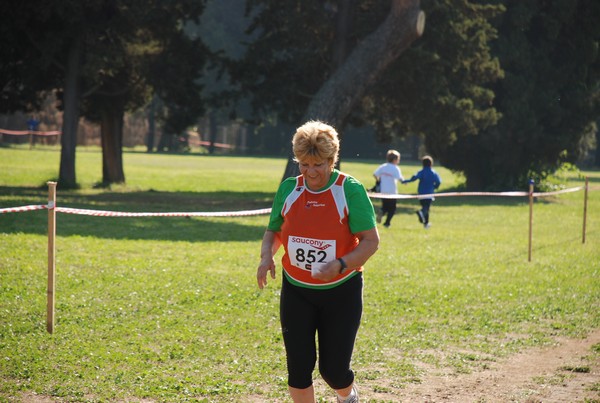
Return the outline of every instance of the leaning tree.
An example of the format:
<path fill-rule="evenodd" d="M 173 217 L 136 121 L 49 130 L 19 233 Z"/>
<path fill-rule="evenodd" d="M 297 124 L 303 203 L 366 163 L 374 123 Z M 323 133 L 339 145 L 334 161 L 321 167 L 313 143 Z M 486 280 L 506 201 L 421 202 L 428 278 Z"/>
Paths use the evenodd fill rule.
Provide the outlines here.
<path fill-rule="evenodd" d="M 282 121 L 295 122 L 316 119 L 325 121 L 340 129 L 346 124 L 352 111 L 360 103 L 368 89 L 373 86 L 386 70 L 423 32 L 425 24 L 425 13 L 420 9 L 420 0 L 393 0 L 383 11 L 381 3 L 368 1 L 352 2 L 348 0 L 328 1 L 324 3 L 296 1 L 282 3 L 274 0 L 249 0 L 247 14 L 255 16 L 248 33 L 254 36 L 248 47 L 246 58 L 234 65 L 232 76 L 242 86 L 244 94 L 252 96 L 254 109 L 260 113 L 276 113 Z M 371 32 L 358 34 L 354 20 L 369 18 L 376 14 L 380 18 L 376 25 L 370 20 Z M 283 178 L 297 174 L 297 165 L 292 161 L 291 154 Z"/>

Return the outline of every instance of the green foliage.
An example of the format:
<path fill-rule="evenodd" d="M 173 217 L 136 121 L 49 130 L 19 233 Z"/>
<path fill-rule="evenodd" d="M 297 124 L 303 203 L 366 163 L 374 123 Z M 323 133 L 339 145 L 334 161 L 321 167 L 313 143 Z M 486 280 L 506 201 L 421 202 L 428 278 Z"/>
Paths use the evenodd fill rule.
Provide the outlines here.
<path fill-rule="evenodd" d="M 335 15 L 326 11 L 326 6 L 320 2 L 260 0 L 248 0 L 247 5 L 247 14 L 253 16 L 247 32 L 252 38 L 246 49 L 244 57 L 231 63 L 229 67 L 233 81 L 238 84 L 243 95 L 251 97 L 251 106 L 256 113 L 264 117 L 275 115 L 287 123 L 297 122 L 306 110 L 310 96 L 314 94 L 332 73 L 331 59 L 332 55 L 333 39 L 335 35 Z"/>
<path fill-rule="evenodd" d="M 415 133 L 424 135 L 427 150 L 446 166 L 465 175 L 470 190 L 504 190 L 521 188 L 532 175 L 544 180 L 563 162 L 575 162 L 590 146 L 595 129 L 592 124 L 598 117 L 598 50 L 600 41 L 599 26 L 596 22 L 598 3 L 591 0 L 572 1 L 564 0 L 521 2 L 517 0 L 492 0 L 481 2 L 457 0 L 421 2 L 427 17 L 424 34 L 388 70 L 366 95 L 348 120 L 355 126 L 373 125 L 382 141 Z M 341 20 L 342 1 L 331 1 L 321 4 L 296 1 L 283 3 L 270 0 L 248 1 L 253 23 L 249 31 L 255 35 L 249 44 L 245 58 L 233 64 L 232 74 L 246 96 L 251 96 L 258 116 L 277 115 L 283 122 L 296 122 L 304 113 L 312 97 L 338 67 L 333 59 L 341 44 L 336 26 Z M 352 3 L 347 21 L 350 27 L 345 44 L 348 52 L 363 38 L 377 28 L 389 12 L 389 2 L 360 1 Z"/>
<path fill-rule="evenodd" d="M 494 95 L 491 84 L 503 76 L 498 59 L 491 55 L 490 42 L 498 35 L 489 20 L 502 11 L 502 7 L 477 4 L 465 1 L 424 1 L 422 5 L 427 17 L 426 27 L 422 38 L 407 50 L 388 71 L 383 80 L 376 85 L 363 106 L 368 121 L 375 126 L 381 139 L 413 133 L 424 133 L 427 151 L 443 161 L 447 157 L 444 151 L 460 137 L 476 135 L 481 129 L 494 125 L 500 116 L 492 105 Z"/>
<path fill-rule="evenodd" d="M 489 188 L 504 189 L 519 188 L 532 174 L 543 179 L 553 172 L 563 162 L 575 162 L 585 150 L 586 139 L 594 135 L 594 123 L 600 112 L 600 104 L 597 99 L 600 62 L 597 51 L 600 40 L 600 30 L 596 17 L 600 11 L 598 1 L 568 1 L 564 0 L 523 2 L 510 0 L 498 2 L 505 5 L 507 12 L 497 19 L 498 39 L 494 43 L 494 56 L 498 57 L 506 76 L 493 87 L 495 95 L 494 106 L 503 116 L 497 125 L 482 131 L 478 137 L 461 139 L 445 152 L 444 162 L 446 166 L 466 172 L 468 187 L 475 189 Z"/>
<path fill-rule="evenodd" d="M 80 81 L 83 98 L 81 111 L 85 117 L 96 122 L 100 121 L 103 111 L 118 108 L 134 110 L 146 104 L 154 92 L 166 102 L 168 113 L 166 117 L 167 129 L 176 132 L 180 131 L 201 114 L 204 106 L 200 97 L 202 88 L 195 80 L 201 75 L 209 52 L 199 38 L 191 38 L 184 32 L 184 22 L 198 20 L 204 8 L 204 0 L 180 0 L 168 2 L 155 1 L 127 2 L 31 1 L 27 3 L 4 4 L 1 16 L 3 26 L 11 32 L 4 44 L 9 62 L 5 78 L 9 84 L 5 89 L 13 91 L 20 90 L 19 84 L 35 93 L 57 89 L 60 94 L 64 89 L 67 60 L 76 40 L 82 40 L 80 77 L 75 78 Z M 31 95 L 17 94 L 10 101 L 16 104 L 0 104 L 1 111 L 11 110 L 30 100 Z M 12 65 L 36 67 L 32 72 L 14 69 Z M 26 105 L 28 110 L 35 105 Z"/>
<path fill-rule="evenodd" d="M 34 0 L 27 3 L 0 3 L 0 26 L 2 31 L 3 45 L 0 50 L 3 60 L 1 68 L 2 74 L 2 95 L 0 99 L 0 112 L 12 112 L 20 110 L 31 111 L 40 106 L 45 94 L 40 95 L 40 91 L 50 91 L 61 87 L 64 83 L 65 58 L 56 56 L 65 54 L 69 40 L 77 37 L 77 30 L 81 25 L 82 1 L 47 2 Z M 90 14 L 99 13 L 99 5 L 89 4 Z"/>
<path fill-rule="evenodd" d="M 101 111 L 114 108 L 115 103 L 124 103 L 126 110 L 134 110 L 147 104 L 154 93 L 165 103 L 165 112 L 162 118 L 165 122 L 165 130 L 169 133 L 180 133 L 204 111 L 201 95 L 202 88 L 196 80 L 201 76 L 209 53 L 200 38 L 190 38 L 184 30 L 184 22 L 199 20 L 204 8 L 204 1 L 179 1 L 174 2 L 157 2 L 130 4 L 116 4 L 112 13 L 103 23 L 102 30 L 87 46 L 89 74 L 84 76 L 86 88 L 98 87 L 84 101 L 84 113 L 89 118 L 99 120 Z M 107 27 L 113 27 L 118 37 L 103 34 Z"/>
<path fill-rule="evenodd" d="M 563 162 L 552 174 L 541 177 L 534 172 L 531 172 L 529 177 L 535 181 L 537 191 L 555 191 L 565 188 L 569 177 L 577 177 L 584 180 L 582 173 L 577 166 L 571 163 Z"/>
<path fill-rule="evenodd" d="M 57 214 L 56 327 L 53 335 L 46 334 L 46 211 L 0 214 L 0 400 L 25 400 L 31 396 L 69 401 L 281 401 L 287 398 L 285 356 L 278 322 L 279 277 L 261 292 L 256 288 L 255 269 L 267 216 L 224 218 L 112 218 Z M 527 200 L 514 198 L 436 198 L 431 213 L 433 227 L 426 232 L 415 220 L 416 200 L 402 200 L 390 229 L 381 228 L 381 248 L 365 267 L 365 311 L 356 346 L 353 365 L 365 399 L 376 393 L 393 402 L 399 389 L 424 377 L 423 367 L 431 365 L 459 373 L 470 372 L 527 347 L 551 344 L 555 337 L 581 337 L 600 326 L 600 267 L 599 232 L 600 202 L 598 192 L 590 192 L 587 243 L 581 245 L 581 191 L 535 203 L 533 262 L 527 262 Z M 77 159 L 82 189 L 58 192 L 58 205 L 121 211 L 231 211 L 269 206 L 286 159 L 154 154 L 125 152 L 129 175 L 128 184 L 107 189 L 93 189 L 101 156 L 97 148 L 78 149 Z M 43 183 L 54 175 L 59 157 L 57 149 L 0 148 L 0 208 L 45 203 L 47 191 Z M 369 185 L 378 161 L 344 161 L 343 169 Z M 443 167 L 437 167 L 444 181 L 442 192 L 452 189 L 461 182 Z M 582 184 L 579 175 L 565 173 L 563 181 L 569 187 Z M 403 175 L 412 175 L 420 166 L 402 164 Z M 585 172 L 594 184 L 600 181 L 600 172 Z M 416 193 L 416 183 L 401 187 L 405 193 Z M 317 391 L 326 390 L 315 372 Z"/>
<path fill-rule="evenodd" d="M 334 0 L 324 2 L 247 0 L 247 15 L 242 17 L 239 3 L 213 1 L 208 13 L 203 14 L 207 1 L 90 2 L 33 0 L 26 3 L 4 2 L 0 7 L 2 93 L 0 111 L 35 110 L 44 91 L 64 88 L 68 56 L 77 40 L 83 41 L 81 91 L 85 95 L 81 111 L 95 122 L 108 112 L 118 119 L 121 108 L 134 109 L 146 103 L 154 92 L 166 103 L 160 116 L 166 132 L 178 135 L 205 110 L 202 93 L 210 93 L 214 116 L 243 115 L 258 128 L 275 126 L 273 138 L 280 137 L 279 124 L 295 127 L 312 99 L 357 44 L 379 27 L 391 10 L 389 1 L 364 0 L 353 2 Z M 591 148 L 597 127 L 593 123 L 600 114 L 598 93 L 600 28 L 596 21 L 600 5 L 594 0 L 538 0 L 526 2 L 515 0 L 466 1 L 462 0 L 421 1 L 426 17 L 425 33 L 397 60 L 363 98 L 347 122 L 357 127 L 374 126 L 381 141 L 410 134 L 423 134 L 428 152 L 450 169 L 464 173 L 469 189 L 520 189 L 532 176 L 544 182 L 563 162 L 574 163 Z M 221 82 L 223 71 L 207 70 L 208 60 L 226 69 L 237 91 Z M 228 104 L 232 92 L 244 101 L 235 106 Z M 270 144 L 267 130 L 258 132 L 265 138 L 257 143 Z M 209 49 L 203 43 L 204 35 L 213 46 Z M 202 82 L 195 79 L 204 73 L 208 77 Z M 226 12 L 236 6 L 235 14 Z M 240 32 L 248 25 L 246 35 Z"/>
<path fill-rule="evenodd" d="M 501 6 L 449 0 L 422 3 L 427 17 L 425 34 L 390 67 L 384 77 L 376 83 L 349 118 L 349 122 L 358 127 L 369 124 L 377 129 L 380 140 L 385 141 L 394 136 L 402 137 L 410 133 L 425 133 L 428 150 L 436 156 L 445 156 L 444 152 L 458 137 L 476 135 L 481 129 L 494 125 L 500 116 L 492 105 L 494 95 L 490 85 L 502 75 L 498 59 L 491 55 L 490 43 L 496 36 L 496 31 L 489 21 L 503 11 Z M 345 46 L 347 54 L 367 35 L 376 30 L 391 10 L 389 2 L 353 1 L 345 21 L 350 27 L 342 45 L 336 26 L 343 22 L 341 2 L 327 2 L 323 5 L 297 1 L 284 3 L 268 0 L 257 0 L 248 2 L 254 18 L 249 32 L 257 32 L 257 38 L 250 43 L 245 58 L 233 66 L 233 76 L 253 99 L 253 107 L 264 114 L 275 113 L 285 122 L 296 122 L 304 113 L 311 98 L 338 67 L 332 59 L 341 46 Z"/>

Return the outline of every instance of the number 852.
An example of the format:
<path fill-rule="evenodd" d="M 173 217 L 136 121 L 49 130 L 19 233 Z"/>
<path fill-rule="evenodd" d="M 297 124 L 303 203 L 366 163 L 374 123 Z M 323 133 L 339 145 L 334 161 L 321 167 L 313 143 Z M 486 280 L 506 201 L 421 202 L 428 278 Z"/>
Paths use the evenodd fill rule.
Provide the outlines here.
<path fill-rule="evenodd" d="M 327 255 L 328 254 L 324 251 L 319 250 L 319 251 L 311 249 L 307 252 L 303 249 L 296 249 L 296 260 L 299 262 L 306 262 L 311 264 L 316 262 L 321 263 L 325 263 Z"/>

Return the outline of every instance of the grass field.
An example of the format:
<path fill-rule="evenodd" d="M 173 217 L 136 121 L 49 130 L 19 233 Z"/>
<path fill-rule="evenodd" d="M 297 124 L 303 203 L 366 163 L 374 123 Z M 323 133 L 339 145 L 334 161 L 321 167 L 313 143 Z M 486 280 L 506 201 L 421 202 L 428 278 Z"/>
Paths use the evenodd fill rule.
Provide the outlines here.
<path fill-rule="evenodd" d="M 0 214 L 0 401 L 23 401 L 36 396 L 59 401 L 154 401 L 174 402 L 285 401 L 287 396 L 285 358 L 278 320 L 278 298 L 281 275 L 260 292 L 254 278 L 267 216 L 215 218 L 152 217 L 148 218 L 114 218 L 57 214 L 56 327 L 53 335 L 46 332 L 47 211 L 40 211 Z M 379 227 L 382 245 L 365 269 L 364 315 L 356 346 L 353 365 L 363 394 L 376 393 L 389 402 L 407 384 L 420 381 L 425 367 L 444 367 L 461 374 L 485 367 L 493 361 L 529 347 L 549 344 L 557 336 L 582 337 L 600 326 L 600 190 L 589 193 L 586 244 L 582 244 L 583 191 L 535 200 L 532 261 L 527 262 L 529 209 L 526 198 L 468 197 L 438 197 L 431 210 L 432 229 L 426 231 L 416 222 L 416 200 L 402 200 L 390 229 Z M 78 149 L 76 164 L 80 190 L 58 191 L 58 206 L 124 211 L 233 211 L 269 207 L 285 165 L 284 158 L 272 158 L 124 153 L 126 185 L 97 190 L 93 185 L 101 179 L 101 155 L 97 149 Z M 57 177 L 60 154 L 56 148 L 0 148 L 0 208 L 46 203 L 46 181 Z M 372 172 L 381 161 L 344 161 L 341 168 L 371 187 Z M 444 182 L 440 192 L 457 188 L 462 179 L 437 166 Z M 567 188 L 582 185 L 582 176 L 573 172 L 559 179 Z M 416 164 L 400 164 L 405 177 L 420 169 Z M 586 172 L 593 187 L 600 185 L 600 171 Z M 331 401 L 332 396 L 317 382 L 320 402 Z M 415 183 L 399 188 L 405 193 L 416 193 Z"/>

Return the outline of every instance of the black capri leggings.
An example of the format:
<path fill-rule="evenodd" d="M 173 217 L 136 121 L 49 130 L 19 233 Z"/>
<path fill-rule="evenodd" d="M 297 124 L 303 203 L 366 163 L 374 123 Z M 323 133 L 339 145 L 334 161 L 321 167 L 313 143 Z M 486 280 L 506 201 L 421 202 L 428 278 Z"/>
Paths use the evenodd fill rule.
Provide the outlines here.
<path fill-rule="evenodd" d="M 283 279 L 280 304 L 280 316 L 282 332 L 287 355 L 288 385 L 295 388 L 303 389 L 312 385 L 312 376 L 317 356 L 315 337 L 318 332 L 319 348 L 319 372 L 326 383 L 333 389 L 344 389 L 354 382 L 354 374 L 350 367 L 351 358 L 357 333 L 359 328 L 363 306 L 362 297 L 363 281 L 361 272 L 341 285 L 325 290 L 304 288 L 293 285 L 287 279 L 285 274 L 282 275 Z"/>

